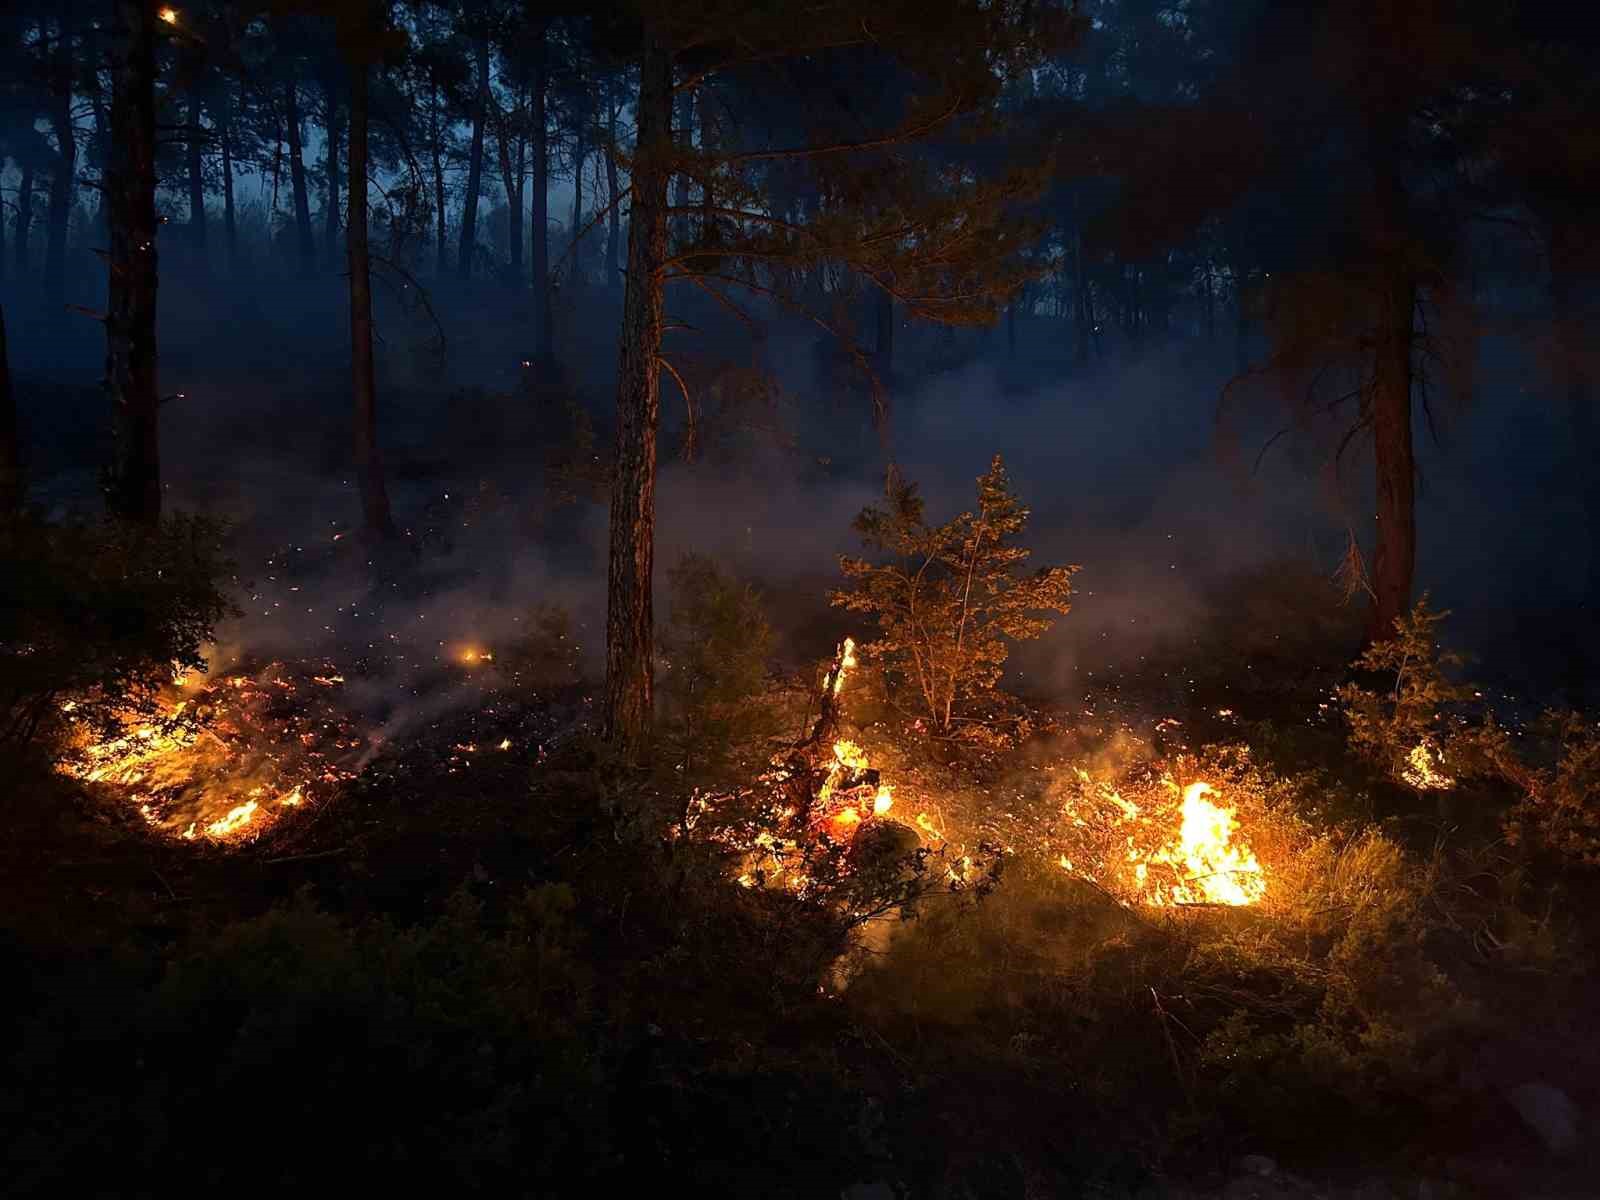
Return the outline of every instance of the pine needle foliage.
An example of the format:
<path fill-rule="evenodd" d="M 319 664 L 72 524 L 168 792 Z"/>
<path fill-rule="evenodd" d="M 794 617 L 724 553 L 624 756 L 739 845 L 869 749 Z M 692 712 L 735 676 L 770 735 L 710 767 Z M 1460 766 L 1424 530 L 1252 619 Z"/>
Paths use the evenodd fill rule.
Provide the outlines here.
<path fill-rule="evenodd" d="M 728 762 L 741 746 L 769 731 L 766 708 L 754 702 L 765 687 L 773 634 L 755 590 L 730 577 L 715 561 L 703 555 L 687 554 L 667 574 L 675 601 L 662 640 L 665 670 L 661 690 L 667 704 L 662 733 L 678 767 L 687 775 L 699 775 Z"/>
<path fill-rule="evenodd" d="M 891 680 L 908 684 L 924 717 L 938 734 L 949 735 L 979 701 L 993 696 L 1013 642 L 1035 639 L 1052 627 L 1054 616 L 1070 611 L 1072 566 L 1051 566 L 1026 574 L 1024 566 L 1032 551 L 1018 544 L 1030 513 L 1013 491 L 1001 457 L 996 454 L 988 471 L 977 480 L 977 507 L 935 527 L 928 524 L 916 485 L 891 473 L 885 506 L 864 508 L 853 524 L 865 545 L 888 561 L 841 556 L 841 569 L 854 586 L 831 594 L 833 605 L 876 617 L 882 636 L 862 649 L 882 661 Z"/>
<path fill-rule="evenodd" d="M 1451 682 L 1446 670 L 1463 665 L 1462 656 L 1441 648 L 1436 629 L 1450 612 L 1431 610 L 1425 593 L 1409 613 L 1395 620 L 1395 637 L 1373 643 L 1355 660 L 1354 667 L 1393 681 L 1380 691 L 1352 682 L 1337 689 L 1350 728 L 1349 743 L 1356 756 L 1395 780 L 1422 790 L 1449 786 L 1449 781 L 1437 767 L 1448 753 L 1443 719 L 1446 707 L 1473 699 L 1472 687 Z"/>

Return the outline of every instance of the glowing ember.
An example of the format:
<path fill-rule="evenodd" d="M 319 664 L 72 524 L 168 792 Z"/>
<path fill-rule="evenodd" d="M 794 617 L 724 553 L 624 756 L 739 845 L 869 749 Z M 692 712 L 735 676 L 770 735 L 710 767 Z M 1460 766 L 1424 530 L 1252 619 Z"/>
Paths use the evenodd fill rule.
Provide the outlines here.
<path fill-rule="evenodd" d="M 170 25 L 177 25 L 179 18 L 179 13 L 175 8 L 169 7 L 162 7 L 158 13 L 159 19 L 163 22 Z"/>
<path fill-rule="evenodd" d="M 1401 771 L 1402 780 L 1419 791 L 1434 790 L 1447 790 L 1454 786 L 1455 780 L 1441 771 L 1443 755 L 1423 740 L 1408 754 L 1406 766 Z"/>
<path fill-rule="evenodd" d="M 467 666 L 475 666 L 480 664 L 493 662 L 494 658 L 493 653 L 474 646 L 468 646 L 460 650 L 457 655 L 458 661 Z"/>
<path fill-rule="evenodd" d="M 497 749 L 501 751 L 506 751 L 512 748 L 511 740 L 509 738 L 505 738 L 497 745 Z"/>
<path fill-rule="evenodd" d="M 879 785 L 874 799 L 873 810 L 875 815 L 883 815 L 891 809 L 893 803 L 891 786 L 887 785 Z"/>

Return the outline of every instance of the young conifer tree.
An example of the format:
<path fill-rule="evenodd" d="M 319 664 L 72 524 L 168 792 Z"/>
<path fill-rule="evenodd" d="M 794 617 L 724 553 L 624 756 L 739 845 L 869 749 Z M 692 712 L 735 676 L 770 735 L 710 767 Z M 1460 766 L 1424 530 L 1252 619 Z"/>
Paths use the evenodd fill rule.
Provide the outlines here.
<path fill-rule="evenodd" d="M 891 477 L 886 507 L 866 507 L 853 525 L 867 546 L 888 558 L 882 562 L 843 555 L 840 566 L 854 587 L 832 594 L 834 605 L 876 617 L 882 634 L 862 650 L 882 660 L 891 678 L 908 685 L 924 718 L 937 733 L 949 735 L 962 714 L 962 705 L 993 694 L 1014 641 L 1037 639 L 1054 623 L 1050 614 L 1069 612 L 1073 566 L 1048 567 L 1027 575 L 1022 569 L 1031 552 L 1019 544 L 1029 513 L 1012 491 L 1001 457 L 996 455 L 986 473 L 977 480 L 977 507 L 939 526 L 929 526 L 915 484 Z"/>

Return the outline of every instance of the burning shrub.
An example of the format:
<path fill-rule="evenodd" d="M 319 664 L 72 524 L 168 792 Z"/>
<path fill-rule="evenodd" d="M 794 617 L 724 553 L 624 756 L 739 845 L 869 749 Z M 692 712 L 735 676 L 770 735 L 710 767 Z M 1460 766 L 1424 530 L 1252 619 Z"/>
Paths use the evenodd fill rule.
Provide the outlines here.
<path fill-rule="evenodd" d="M 1460 655 L 1441 650 L 1434 630 L 1450 613 L 1430 611 L 1425 594 L 1408 615 L 1397 619 L 1395 637 L 1371 644 L 1353 665 L 1392 680 L 1392 687 L 1381 693 L 1351 682 L 1337 690 L 1350 726 L 1349 742 L 1356 755 L 1391 779 L 1419 791 L 1447 792 L 1456 781 L 1447 771 L 1451 737 L 1440 727 L 1446 706 L 1472 699 L 1472 687 L 1451 683 L 1445 670 L 1463 664 Z"/>
<path fill-rule="evenodd" d="M 1044 614 L 1069 612 L 1073 566 L 1045 567 L 1028 576 L 1020 572 L 1031 551 L 1016 544 L 1030 514 L 1013 493 L 999 455 L 977 482 L 978 507 L 938 527 L 929 527 L 915 485 L 892 475 L 886 508 L 867 507 L 853 524 L 867 547 L 892 556 L 893 561 L 879 564 L 845 555 L 840 566 L 855 587 L 832 594 L 834 605 L 876 616 L 883 635 L 862 649 L 884 660 L 890 678 L 908 683 L 915 693 L 915 703 L 938 733 L 950 735 L 966 708 L 994 693 L 1009 653 L 1009 641 L 1036 639 L 1049 629 L 1052 619 Z"/>
<path fill-rule="evenodd" d="M 220 582 L 229 567 L 220 554 L 220 527 L 198 516 L 171 515 L 153 530 L 109 521 L 46 523 L 27 514 L 6 518 L 0 533 L 0 743 L 22 744 L 47 731 L 67 712 L 73 720 L 106 737 L 160 714 L 159 694 L 178 672 L 206 669 L 201 647 L 211 639 L 215 624 L 233 610 Z"/>
<path fill-rule="evenodd" d="M 765 706 L 753 701 L 765 687 L 772 636 L 756 592 L 728 577 L 711 558 L 689 553 L 668 573 L 674 601 L 668 625 L 661 638 L 665 670 L 661 691 L 668 707 L 661 728 L 662 739 L 672 752 L 674 765 L 693 777 L 726 762 L 747 741 L 771 731 L 772 722 Z"/>

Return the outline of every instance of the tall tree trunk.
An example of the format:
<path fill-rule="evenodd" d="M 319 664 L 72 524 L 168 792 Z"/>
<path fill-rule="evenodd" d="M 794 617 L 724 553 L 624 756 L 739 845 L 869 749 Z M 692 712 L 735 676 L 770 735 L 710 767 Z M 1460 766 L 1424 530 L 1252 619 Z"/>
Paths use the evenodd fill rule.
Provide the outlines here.
<path fill-rule="evenodd" d="M 573 179 L 573 197 L 569 230 L 569 244 L 568 248 L 570 285 L 575 289 L 583 282 L 584 274 L 582 258 L 581 235 L 583 216 L 583 190 L 582 169 L 585 153 L 580 137 L 575 147 L 576 160 Z"/>
<path fill-rule="evenodd" d="M 18 278 L 25 278 L 29 270 L 29 238 L 32 222 L 34 179 L 34 169 L 31 161 L 22 165 L 17 196 L 17 211 L 14 228 L 14 241 Z"/>
<path fill-rule="evenodd" d="M 89 65 L 88 88 L 94 131 L 91 152 L 92 166 L 103 175 L 109 152 L 109 137 L 108 118 L 105 100 L 100 84 L 100 66 L 104 53 L 104 35 L 99 26 L 91 23 L 84 33 L 86 61 Z M 105 199 L 103 189 L 96 189 L 91 244 L 98 245 L 105 236 Z"/>
<path fill-rule="evenodd" d="M 895 317 L 893 296 L 887 291 L 880 289 L 876 293 L 875 312 L 877 369 L 886 381 L 893 369 L 893 354 Z"/>
<path fill-rule="evenodd" d="M 331 268 L 338 262 L 340 192 L 339 175 L 340 111 L 337 76 L 331 68 L 323 80 L 325 108 L 325 195 L 324 202 L 325 224 L 324 234 L 327 262 Z"/>
<path fill-rule="evenodd" d="M 223 103 L 224 107 L 220 130 L 222 178 L 224 209 L 223 213 L 226 249 L 229 274 L 239 276 L 238 246 L 234 180 L 233 176 L 231 98 L 224 93 Z"/>
<path fill-rule="evenodd" d="M 1597 419 L 1590 344 L 1591 298 L 1584 295 L 1585 269 L 1589 256 L 1581 219 L 1563 213 L 1548 219 L 1552 313 L 1556 330 L 1557 378 L 1566 405 L 1577 472 L 1576 482 L 1587 536 L 1580 562 L 1583 573 L 1580 585 L 1581 620 L 1577 627 L 1587 633 L 1575 638 L 1569 654 L 1566 685 L 1569 702 L 1577 709 L 1586 705 L 1594 685 L 1592 667 L 1600 605 L 1600 471 L 1594 466 L 1600 454 L 1600 423 Z"/>
<path fill-rule="evenodd" d="M 1374 594 L 1369 639 L 1384 640 L 1395 635 L 1394 621 L 1410 609 L 1415 555 L 1414 459 L 1411 403 L 1413 322 L 1416 296 L 1415 283 L 1405 274 L 1396 274 L 1385 290 L 1373 373 L 1371 407 L 1376 467 L 1377 525 L 1372 584 Z"/>
<path fill-rule="evenodd" d="M 608 102 L 608 145 L 606 149 L 606 166 L 609 208 L 608 217 L 608 232 L 606 248 L 606 287 L 611 290 L 620 284 L 619 260 L 620 238 L 620 196 L 617 163 L 616 126 L 617 108 L 613 97 Z"/>
<path fill-rule="evenodd" d="M 113 70 L 110 155 L 105 182 L 109 227 L 106 383 L 112 405 L 115 437 L 112 462 L 107 477 L 107 503 L 112 514 L 147 525 L 159 521 L 161 507 L 158 422 L 156 312 L 158 268 L 155 199 L 155 44 L 156 6 L 154 0 L 116 0 L 116 17 L 120 32 Z"/>
<path fill-rule="evenodd" d="M 447 272 L 447 212 L 442 157 L 442 144 L 443 130 L 441 126 L 439 90 L 437 80 L 430 80 L 430 140 L 435 193 L 436 247 L 436 274 L 441 277 Z"/>
<path fill-rule="evenodd" d="M 508 238 L 507 257 L 515 286 L 520 288 L 522 276 L 523 205 L 524 173 L 525 164 L 522 160 L 524 145 L 520 138 L 515 159 L 511 147 L 510 119 L 504 114 L 498 114 L 494 123 L 503 188 L 506 192 L 508 212 L 507 234 Z"/>
<path fill-rule="evenodd" d="M 532 108 L 533 165 L 530 185 L 532 190 L 531 231 L 531 267 L 536 353 L 541 362 L 548 363 L 553 357 L 553 316 L 550 285 L 548 225 L 548 181 L 549 159 L 547 99 L 548 82 L 547 61 L 548 25 L 540 29 L 534 52 Z"/>
<path fill-rule="evenodd" d="M 315 271 L 315 248 L 310 215 L 308 190 L 303 154 L 301 120 L 298 101 L 298 89 L 295 81 L 291 80 L 285 84 L 285 107 L 291 178 L 298 240 L 299 265 L 302 276 L 310 277 Z"/>
<path fill-rule="evenodd" d="M 199 94 L 191 94 L 189 102 L 186 147 L 187 153 L 189 225 L 190 240 L 198 264 L 204 265 L 207 243 L 207 228 L 203 171 L 202 132 L 202 106 Z"/>
<path fill-rule="evenodd" d="M 57 28 L 57 49 L 52 62 L 50 119 L 56 144 L 56 159 L 53 165 L 48 211 L 47 242 L 45 265 L 45 297 L 47 307 L 53 316 L 61 313 L 64 298 L 66 241 L 75 183 L 77 149 L 71 113 L 73 62 L 67 18 L 64 14 Z"/>
<path fill-rule="evenodd" d="M 354 412 L 354 444 L 365 531 L 372 535 L 387 537 L 394 533 L 377 436 L 367 198 L 369 69 L 363 62 L 351 65 L 347 240 L 348 252 Z"/>
<path fill-rule="evenodd" d="M 665 266 L 667 243 L 667 159 L 672 135 L 672 72 L 670 55 L 652 37 L 642 57 L 637 119 L 638 145 L 633 174 L 633 195 L 618 372 L 618 426 L 611 498 L 604 722 L 606 736 L 629 752 L 637 751 L 647 733 L 653 709 L 653 615 L 652 592 L 656 443 L 659 420 L 659 353 L 663 331 Z"/>
<path fill-rule="evenodd" d="M 464 197 L 457 273 L 462 280 L 470 279 L 476 243 L 476 223 L 482 176 L 484 141 L 489 92 L 489 46 L 488 33 L 486 28 L 477 36 L 476 51 L 477 90 L 473 109 L 466 192 Z"/>
<path fill-rule="evenodd" d="M 7 237 L 4 206 L 0 204 L 0 282 L 5 280 L 9 261 L 7 253 Z M 5 164 L 5 156 L 0 153 L 0 172 L 3 172 Z"/>
<path fill-rule="evenodd" d="M 3 309 L 0 309 L 0 513 L 10 513 L 20 508 L 23 497 L 22 461 L 19 426 L 9 367 Z"/>

